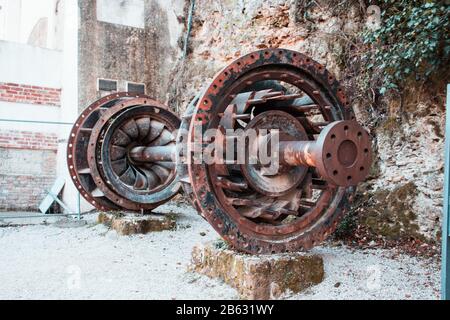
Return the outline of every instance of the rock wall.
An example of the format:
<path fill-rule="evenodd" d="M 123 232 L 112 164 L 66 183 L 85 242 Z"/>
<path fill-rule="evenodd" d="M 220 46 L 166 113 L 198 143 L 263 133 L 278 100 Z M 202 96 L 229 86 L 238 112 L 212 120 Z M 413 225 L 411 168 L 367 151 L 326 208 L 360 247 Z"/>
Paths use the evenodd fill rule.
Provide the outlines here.
<path fill-rule="evenodd" d="M 435 104 L 429 100 L 419 102 L 410 106 L 408 119 L 399 122 L 391 118 L 384 121 L 380 127 L 376 128 L 377 145 L 379 158 L 377 163 L 379 170 L 378 174 L 373 182 L 373 191 L 385 190 L 392 191 L 408 184 L 413 184 L 415 188 L 413 196 L 406 200 L 413 209 L 414 214 L 408 222 L 399 224 L 401 228 L 406 229 L 406 223 L 411 223 L 417 225 L 417 232 L 423 235 L 428 239 L 437 239 L 440 233 L 441 225 L 440 221 L 442 214 L 444 157 L 444 138 L 445 116 L 443 109 L 443 104 Z M 389 220 L 380 217 L 377 222 L 384 224 Z M 395 206 L 390 210 L 396 210 Z M 420 93 L 419 89 L 415 94 Z M 390 225 L 394 224 L 393 220 Z"/>
<path fill-rule="evenodd" d="M 345 84 L 352 95 L 351 77 L 346 71 L 344 61 L 354 38 L 362 29 L 366 21 L 366 9 L 363 1 L 343 1 L 337 6 L 336 1 L 280 0 L 251 0 L 247 1 L 231 0 L 220 1 L 208 0 L 197 0 L 188 51 L 187 59 L 178 61 L 174 66 L 166 98 L 172 108 L 182 111 L 199 90 L 221 69 L 237 57 L 259 48 L 274 47 L 288 48 L 302 52 L 323 64 Z M 407 104 L 407 116 L 401 121 L 395 120 L 395 111 L 399 104 L 399 98 L 390 99 L 387 103 L 392 112 L 388 112 L 375 126 L 371 124 L 371 111 L 366 105 L 359 103 L 354 105 L 358 119 L 370 129 L 374 138 L 378 157 L 369 183 L 361 188 L 361 194 L 371 199 L 370 205 L 363 206 L 357 213 L 357 223 L 371 224 L 372 237 L 387 236 L 394 239 L 420 238 L 433 241 L 438 238 L 442 205 L 443 165 L 443 132 L 444 124 L 443 103 L 427 100 L 425 94 L 422 99 L 415 99 Z M 411 97 L 418 94 L 412 83 Z M 186 9 L 190 1 L 186 1 Z M 407 206 L 394 205 L 400 203 Z M 410 214 L 402 212 L 406 209 Z"/>

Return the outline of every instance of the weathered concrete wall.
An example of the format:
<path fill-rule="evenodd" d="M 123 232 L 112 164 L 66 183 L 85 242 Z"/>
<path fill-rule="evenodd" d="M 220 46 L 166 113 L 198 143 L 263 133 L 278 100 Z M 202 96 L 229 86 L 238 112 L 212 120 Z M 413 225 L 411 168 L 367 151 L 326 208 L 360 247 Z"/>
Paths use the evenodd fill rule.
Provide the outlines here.
<path fill-rule="evenodd" d="M 366 13 L 361 1 L 340 1 L 338 7 L 335 1 L 272 0 L 268 1 L 258 0 L 241 1 L 233 0 L 220 1 L 208 0 L 197 0 L 188 58 L 185 63 L 176 65 L 172 74 L 174 82 L 170 92 L 171 105 L 183 109 L 202 87 L 222 68 L 239 56 L 260 48 L 271 47 L 280 47 L 292 49 L 303 52 L 324 65 L 347 85 L 349 82 L 342 62 L 348 48 L 352 48 L 352 37 L 360 32 L 366 22 Z M 436 239 L 440 226 L 442 182 L 443 178 L 443 106 L 437 107 L 423 99 L 410 102 L 409 109 L 409 120 L 399 126 L 389 127 L 389 118 L 385 124 L 372 129 L 378 152 L 378 157 L 373 178 L 365 189 L 372 199 L 356 213 L 361 216 L 361 224 L 371 220 L 374 237 L 389 229 L 388 236 L 394 239 L 423 236 L 430 240 Z M 368 108 L 364 105 L 355 105 L 357 117 L 363 122 L 367 122 Z M 412 192 L 409 196 L 394 201 L 383 192 L 403 195 L 404 190 Z M 405 201 L 409 202 L 405 205 L 414 213 L 399 219 L 405 206 L 395 206 Z M 398 101 L 389 101 L 389 107 L 395 107 Z M 347 88 L 351 94 L 353 90 L 351 86 Z"/>
<path fill-rule="evenodd" d="M 79 47 L 79 110 L 83 109 L 90 103 L 99 98 L 100 94 L 97 90 L 97 78 L 114 79 L 119 81 L 118 88 L 119 92 L 125 90 L 125 83 L 128 81 L 146 84 L 146 93 L 156 99 L 164 101 L 166 97 L 167 87 L 170 80 L 167 76 L 179 54 L 178 39 L 184 27 L 177 19 L 178 15 L 183 15 L 184 1 L 174 1 L 171 6 L 167 1 L 149 0 L 117 1 L 79 0 L 80 14 Z"/>

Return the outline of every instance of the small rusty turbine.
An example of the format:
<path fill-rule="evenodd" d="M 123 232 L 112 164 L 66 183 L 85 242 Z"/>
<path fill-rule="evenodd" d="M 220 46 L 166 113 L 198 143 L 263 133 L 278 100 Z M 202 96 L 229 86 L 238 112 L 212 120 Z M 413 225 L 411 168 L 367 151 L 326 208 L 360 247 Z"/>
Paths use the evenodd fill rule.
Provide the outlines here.
<path fill-rule="evenodd" d="M 169 148 L 175 145 L 176 132 L 180 125 L 180 120 L 176 115 L 169 111 L 167 107 L 147 96 L 124 93 L 117 93 L 103 98 L 95 102 L 82 112 L 72 129 L 69 140 L 68 149 L 68 166 L 74 183 L 85 199 L 99 210 L 117 210 L 122 209 L 145 212 L 151 210 L 170 199 L 177 194 L 181 186 L 176 171 L 174 162 L 155 158 L 144 163 L 133 159 L 134 150 L 147 147 L 154 148 Z"/>

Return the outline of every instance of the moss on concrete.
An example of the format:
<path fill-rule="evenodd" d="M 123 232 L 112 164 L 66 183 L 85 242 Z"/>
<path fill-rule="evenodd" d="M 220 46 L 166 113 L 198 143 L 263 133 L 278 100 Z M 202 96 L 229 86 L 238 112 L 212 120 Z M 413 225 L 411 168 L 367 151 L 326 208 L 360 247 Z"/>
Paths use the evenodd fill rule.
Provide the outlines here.
<path fill-rule="evenodd" d="M 317 255 L 305 253 L 293 253 L 277 255 L 265 255 L 255 256 L 238 253 L 223 246 L 221 241 L 194 247 L 192 254 L 192 263 L 189 267 L 190 271 L 201 273 L 213 278 L 220 278 L 226 283 L 237 289 L 242 299 L 272 299 L 280 297 L 287 292 L 296 293 L 321 282 L 324 277 L 324 270 L 323 261 L 321 257 Z"/>
<path fill-rule="evenodd" d="M 389 240 L 399 240 L 403 238 L 412 238 L 424 240 L 423 235 L 419 233 L 419 227 L 416 220 L 417 218 L 415 211 L 414 204 L 418 191 L 416 186 L 412 181 L 391 191 L 385 190 L 378 191 L 373 194 L 371 204 L 360 217 L 360 221 L 368 227 L 372 233 L 382 236 Z"/>
<path fill-rule="evenodd" d="M 157 232 L 167 230 L 171 230 L 175 228 L 176 222 L 172 216 L 164 216 L 146 215 L 142 216 L 132 215 L 125 215 L 121 213 L 103 213 L 103 212 L 98 215 L 97 221 L 115 230 L 121 235 L 144 234 L 151 232 Z"/>

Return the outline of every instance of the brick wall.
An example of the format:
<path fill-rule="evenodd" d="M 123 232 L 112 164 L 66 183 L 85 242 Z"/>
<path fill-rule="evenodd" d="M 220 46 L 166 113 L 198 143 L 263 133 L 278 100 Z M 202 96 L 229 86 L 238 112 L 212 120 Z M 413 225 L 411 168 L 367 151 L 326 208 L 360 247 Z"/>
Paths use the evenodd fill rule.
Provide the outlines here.
<path fill-rule="evenodd" d="M 57 134 L 22 131 L 6 130 L 0 130 L 0 211 L 38 211 L 38 207 L 40 203 L 45 196 L 45 190 L 50 189 L 56 177 L 56 168 Z"/>
<path fill-rule="evenodd" d="M 32 211 L 37 212 L 40 203 L 46 195 L 45 189 L 50 189 L 54 181 L 55 177 L 50 175 L 46 176 L 28 175 L 8 175 L 0 174 L 0 211 Z"/>
<path fill-rule="evenodd" d="M 7 148 L 21 149 L 38 150 L 57 150 L 57 139 L 58 139 L 56 134 L 25 131 L 4 130 L 0 130 L 0 147 Z"/>
<path fill-rule="evenodd" d="M 3 101 L 21 103 L 37 104 L 42 105 L 60 106 L 61 89 L 35 86 L 11 83 L 6 83 L 0 82 L 0 100 Z"/>

